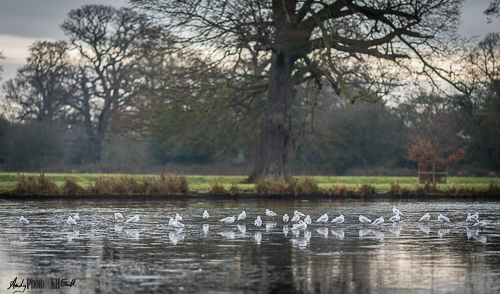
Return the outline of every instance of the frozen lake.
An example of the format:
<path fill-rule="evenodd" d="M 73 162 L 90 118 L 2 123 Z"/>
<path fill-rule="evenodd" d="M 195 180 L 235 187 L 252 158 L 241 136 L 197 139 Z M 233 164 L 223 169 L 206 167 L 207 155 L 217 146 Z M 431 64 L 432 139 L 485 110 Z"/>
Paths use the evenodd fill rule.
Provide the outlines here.
<path fill-rule="evenodd" d="M 428 293 L 500 293 L 500 233 L 497 221 L 500 220 L 500 201 L 488 200 L 417 200 L 413 199 L 341 200 L 322 199 L 314 200 L 298 200 L 292 199 L 264 199 L 217 200 L 213 198 L 181 200 L 28 200 L 24 201 L 0 200 L 0 287 L 7 293 L 13 293 L 13 289 L 6 290 L 17 276 L 17 285 L 24 279 L 44 280 L 45 291 L 27 289 L 25 293 L 51 292 L 52 279 L 67 279 L 69 284 L 75 278 L 73 287 L 67 287 L 60 293 L 128 293 L 132 292 L 181 293 Z M 313 223 L 306 231 L 298 232 L 283 224 L 282 216 L 285 212 L 291 217 L 296 209 L 311 216 Z M 482 232 L 471 228 L 465 221 L 467 214 L 476 212 L 489 223 Z M 325 212 L 331 219 L 343 213 L 347 218 L 341 227 L 330 222 L 324 227 L 314 221 Z M 373 219 L 383 215 L 386 221 L 381 228 L 371 225 L 363 228 L 358 219 L 361 214 Z M 244 209 L 248 217 L 244 223 L 236 222 L 230 227 L 217 221 L 225 217 L 239 214 Z M 115 223 L 114 212 L 121 212 L 126 219 L 136 214 L 141 217 L 137 225 Z M 175 231 L 168 227 L 168 219 L 177 213 L 181 215 L 186 229 Z M 389 221 L 394 204 L 405 214 L 399 226 L 394 226 Z M 69 229 L 66 219 L 78 211 L 80 220 L 73 230 Z M 265 216 L 266 207 L 279 214 L 274 223 Z M 426 211 L 432 215 L 428 225 L 417 222 Z M 437 213 L 442 213 L 452 220 L 443 226 L 437 219 Z M 261 216 L 264 223 L 259 230 L 253 224 L 257 215 Z M 22 215 L 31 222 L 26 228 L 22 228 L 19 219 Z M 210 214 L 209 222 L 204 221 L 202 214 L 206 208 Z"/>

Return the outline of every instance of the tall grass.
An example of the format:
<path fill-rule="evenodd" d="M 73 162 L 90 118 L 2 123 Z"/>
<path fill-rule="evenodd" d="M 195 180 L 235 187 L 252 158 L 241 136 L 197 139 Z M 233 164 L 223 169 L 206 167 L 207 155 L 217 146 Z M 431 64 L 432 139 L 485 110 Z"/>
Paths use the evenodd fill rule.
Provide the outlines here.
<path fill-rule="evenodd" d="M 17 195 L 25 195 L 29 194 L 44 195 L 73 195 L 96 194 L 100 195 L 119 194 L 160 194 L 187 193 L 189 190 L 189 184 L 185 176 L 180 176 L 169 174 L 156 177 L 152 176 L 148 177 L 143 177 L 140 181 L 133 177 L 99 177 L 89 181 L 88 188 L 83 188 L 73 179 L 67 176 L 62 186 L 59 189 L 56 184 L 42 174 L 36 177 L 30 177 L 21 176 L 18 182 L 12 190 L 12 194 Z"/>
<path fill-rule="evenodd" d="M 264 195 L 286 195 L 309 194 L 323 194 L 323 191 L 319 187 L 316 181 L 310 177 L 306 177 L 298 179 L 292 178 L 288 182 L 282 177 L 268 177 L 259 179 L 255 185 L 255 189 L 257 193 Z"/>
<path fill-rule="evenodd" d="M 44 173 L 39 174 L 41 175 L 35 177 L 33 176 L 27 176 L 21 175 L 17 183 L 12 190 L 12 193 L 18 195 L 32 194 L 41 195 L 52 195 L 59 194 L 59 190 L 57 186 L 49 179 L 45 177 Z"/>

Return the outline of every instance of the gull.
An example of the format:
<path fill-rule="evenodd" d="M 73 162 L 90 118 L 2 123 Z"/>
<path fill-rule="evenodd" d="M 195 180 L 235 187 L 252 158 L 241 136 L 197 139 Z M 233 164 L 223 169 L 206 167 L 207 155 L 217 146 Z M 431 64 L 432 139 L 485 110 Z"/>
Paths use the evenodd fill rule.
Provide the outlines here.
<path fill-rule="evenodd" d="M 428 213 L 426 213 L 426 214 L 422 216 L 419 220 L 420 221 L 424 221 L 425 224 L 427 224 L 427 222 L 430 218 L 430 214 Z"/>
<path fill-rule="evenodd" d="M 175 220 L 177 221 L 181 221 L 184 219 L 177 213 L 176 212 Z"/>
<path fill-rule="evenodd" d="M 359 215 L 359 220 L 362 224 L 363 222 L 363 228 L 365 225 L 365 223 L 371 223 L 371 220 L 368 218 L 362 215 Z"/>
<path fill-rule="evenodd" d="M 296 214 L 292 217 L 291 221 L 297 223 L 300 219 L 300 215 Z"/>
<path fill-rule="evenodd" d="M 278 215 L 274 212 L 268 209 L 266 209 L 266 212 L 265 212 L 268 217 L 268 221 L 270 217 L 273 217 L 273 221 L 274 221 L 274 217 Z"/>
<path fill-rule="evenodd" d="M 292 230 L 305 230 L 307 229 L 307 225 L 304 221 L 300 220 L 298 224 L 294 224 L 292 228 Z"/>
<path fill-rule="evenodd" d="M 442 222 L 444 225 L 444 222 L 450 222 L 450 219 L 440 213 L 438 215 L 438 220 Z"/>
<path fill-rule="evenodd" d="M 378 225 L 380 230 L 380 225 L 384 223 L 384 219 L 382 215 L 381 217 L 377 218 L 373 223 L 373 225 Z"/>
<path fill-rule="evenodd" d="M 139 221 L 140 217 L 137 215 L 134 216 L 128 219 L 125 223 L 133 223 L 134 228 L 135 227 L 137 222 Z"/>
<path fill-rule="evenodd" d="M 76 219 L 74 220 L 79 221 L 80 220 L 79 213 L 75 213 L 75 216 L 74 214 L 73 219 Z"/>
<path fill-rule="evenodd" d="M 255 221 L 254 220 L 254 225 L 259 228 L 261 227 L 262 223 L 261 217 L 259 216 L 258 215 Z"/>
<path fill-rule="evenodd" d="M 294 215 L 298 215 L 300 217 L 298 218 L 303 217 L 306 215 L 304 214 L 303 213 L 296 210 L 294 211 Z"/>
<path fill-rule="evenodd" d="M 474 215 L 472 215 L 472 219 L 474 222 L 478 222 L 479 220 L 478 221 L 479 217 L 479 213 L 477 212 L 476 211 Z"/>
<path fill-rule="evenodd" d="M 123 219 L 123 215 L 121 213 L 117 212 L 116 214 L 115 212 L 115 220 L 118 221 L 122 221 Z"/>
<path fill-rule="evenodd" d="M 172 225 L 174 221 L 174 218 L 172 217 L 169 218 L 168 226 L 173 227 L 173 225 Z"/>
<path fill-rule="evenodd" d="M 307 215 L 304 220 L 304 224 L 305 223 L 308 225 L 310 225 L 312 222 L 310 215 Z"/>
<path fill-rule="evenodd" d="M 338 223 L 339 225 L 340 228 L 340 224 L 344 222 L 345 221 L 345 217 L 342 215 L 341 215 L 337 217 L 332 220 L 332 222 Z"/>
<path fill-rule="evenodd" d="M 218 220 L 221 222 L 223 222 L 229 225 L 230 228 L 230 224 L 234 222 L 237 219 L 233 216 L 229 217 L 228 217 Z"/>
<path fill-rule="evenodd" d="M 336 236 L 339 240 L 343 240 L 344 238 L 344 229 L 334 229 L 336 230 L 332 230 L 332 234 Z"/>
<path fill-rule="evenodd" d="M 208 220 L 207 221 L 208 223 L 209 214 L 207 210 L 204 210 L 203 214 L 203 218 Z"/>
<path fill-rule="evenodd" d="M 176 229 L 180 229 L 185 228 L 185 225 L 179 222 L 175 219 L 174 219 L 172 223 L 172 227 Z"/>
<path fill-rule="evenodd" d="M 237 220 L 240 221 L 240 220 L 242 221 L 246 218 L 246 214 L 245 211 L 241 211 L 243 212 L 239 214 Z"/>
<path fill-rule="evenodd" d="M 70 226 L 70 229 L 73 229 L 73 226 L 77 224 L 77 223 L 70 215 L 67 220 L 67 222 Z"/>
<path fill-rule="evenodd" d="M 468 222 L 476 223 L 477 222 L 477 218 L 476 220 L 475 215 L 471 215 L 469 212 L 468 214 L 465 221 Z"/>
<path fill-rule="evenodd" d="M 404 216 L 404 215 L 401 211 L 397 209 L 395 205 L 393 207 L 393 213 L 395 214 L 399 214 Z"/>
<path fill-rule="evenodd" d="M 25 227 L 28 223 L 29 225 L 29 221 L 25 218 L 23 217 L 25 216 L 21 216 L 21 219 L 20 217 L 19 221 L 22 225 L 22 227 Z"/>
<path fill-rule="evenodd" d="M 397 214 L 393 216 L 389 219 L 392 223 L 393 221 L 393 226 L 394 224 L 394 223 L 398 222 L 399 224 L 400 220 L 400 216 L 401 215 Z"/>
<path fill-rule="evenodd" d="M 316 222 L 321 222 L 323 227 L 324 225 L 324 223 L 328 221 L 328 216 L 326 212 L 325 214 L 324 214 L 318 218 Z"/>
<path fill-rule="evenodd" d="M 482 233 L 482 226 L 483 227 L 487 225 L 487 223 L 484 219 L 483 221 L 477 222 L 477 223 L 473 225 L 473 227 L 478 228 L 480 228 Z"/>
<path fill-rule="evenodd" d="M 288 214 L 285 213 L 283 216 L 283 222 L 286 223 L 289 221 L 289 217 Z"/>

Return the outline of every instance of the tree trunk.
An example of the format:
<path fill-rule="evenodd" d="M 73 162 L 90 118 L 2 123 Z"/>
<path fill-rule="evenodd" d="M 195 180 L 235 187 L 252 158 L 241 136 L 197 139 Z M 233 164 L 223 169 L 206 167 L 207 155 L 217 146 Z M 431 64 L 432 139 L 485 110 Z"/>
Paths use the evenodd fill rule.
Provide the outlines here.
<path fill-rule="evenodd" d="M 284 7 L 278 4 L 275 10 L 275 17 L 277 25 L 276 38 L 272 48 L 275 56 L 271 66 L 268 93 L 268 98 L 263 126 L 261 132 L 256 152 L 256 161 L 253 173 L 249 176 L 249 181 L 254 181 L 260 177 L 267 176 L 279 176 L 288 179 L 292 176 L 295 156 L 295 143 L 292 131 L 291 118 L 292 90 L 291 78 L 294 62 L 290 55 L 292 40 L 291 25 Z"/>

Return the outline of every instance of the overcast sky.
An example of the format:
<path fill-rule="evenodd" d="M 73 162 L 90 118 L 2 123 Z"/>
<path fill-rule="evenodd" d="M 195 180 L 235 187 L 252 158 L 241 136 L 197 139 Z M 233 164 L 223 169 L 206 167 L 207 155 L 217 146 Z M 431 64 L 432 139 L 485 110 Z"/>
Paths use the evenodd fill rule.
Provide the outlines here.
<path fill-rule="evenodd" d="M 65 40 L 66 38 L 59 27 L 70 10 L 77 8 L 85 4 L 104 4 L 118 7 L 126 5 L 127 0 L 0 0 L 0 50 L 6 58 L 0 61 L 4 68 L 3 76 L 1 83 L 15 76 L 16 69 L 24 63 L 28 55 L 28 47 L 37 40 Z M 463 36 L 468 37 L 477 36 L 481 38 L 490 32 L 500 31 L 500 25 L 498 20 L 494 20 L 491 24 L 487 24 L 486 16 L 482 12 L 488 7 L 491 0 L 466 0 L 463 7 L 462 20 L 462 24 L 460 28 L 460 32 Z"/>

